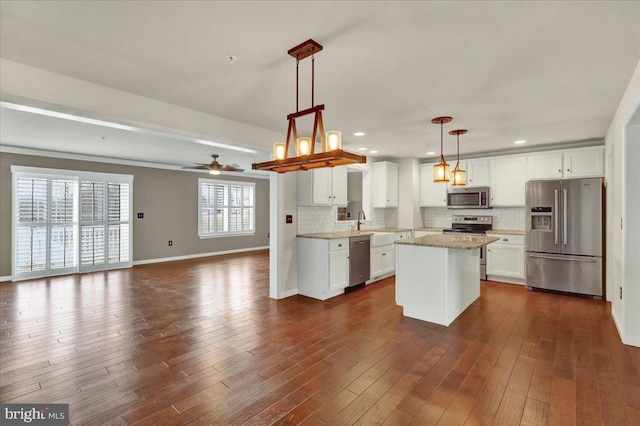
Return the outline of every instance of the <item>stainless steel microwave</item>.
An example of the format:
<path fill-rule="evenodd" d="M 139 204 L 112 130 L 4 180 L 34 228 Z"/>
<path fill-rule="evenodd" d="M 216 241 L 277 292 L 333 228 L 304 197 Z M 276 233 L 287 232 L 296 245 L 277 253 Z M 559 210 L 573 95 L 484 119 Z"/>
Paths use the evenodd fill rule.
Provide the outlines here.
<path fill-rule="evenodd" d="M 485 209 L 490 208 L 489 187 L 484 186 L 482 187 L 471 187 L 449 188 L 447 192 L 447 207 L 451 209 Z"/>

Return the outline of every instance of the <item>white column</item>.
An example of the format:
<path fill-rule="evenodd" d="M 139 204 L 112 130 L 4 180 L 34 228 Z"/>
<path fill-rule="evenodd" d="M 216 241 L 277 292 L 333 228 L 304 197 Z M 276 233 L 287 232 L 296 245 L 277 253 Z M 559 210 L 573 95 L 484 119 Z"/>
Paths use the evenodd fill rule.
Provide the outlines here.
<path fill-rule="evenodd" d="M 270 278 L 269 293 L 271 298 L 278 299 L 297 294 L 297 200 L 296 171 L 284 174 L 273 173 L 270 178 Z M 294 223 L 286 223 L 286 215 L 291 215 Z"/>

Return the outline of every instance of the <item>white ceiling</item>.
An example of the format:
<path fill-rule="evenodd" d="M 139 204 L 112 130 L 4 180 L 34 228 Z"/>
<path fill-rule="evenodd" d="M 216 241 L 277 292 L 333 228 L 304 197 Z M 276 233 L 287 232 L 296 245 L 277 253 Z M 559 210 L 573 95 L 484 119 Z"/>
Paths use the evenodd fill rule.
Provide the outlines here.
<path fill-rule="evenodd" d="M 640 1 L 483 2 L 285 1 L 229 2 L 135 1 L 121 2 L 1 1 L 0 6 L 0 53 L 3 58 L 155 99 L 284 133 L 287 114 L 295 110 L 295 61 L 285 51 L 310 37 L 325 47 L 316 57 L 316 103 L 326 103 L 325 128 L 342 130 L 345 148 L 364 146 L 386 157 L 426 157 L 426 151 L 439 151 L 439 129 L 429 121 L 440 114 L 455 117 L 444 131 L 465 128 L 470 132 L 461 137 L 461 153 L 498 152 L 514 149 L 513 141 L 525 138 L 527 147 L 603 138 L 640 56 Z M 114 157 L 145 158 L 149 161 L 185 165 L 192 161 L 206 161 L 213 149 L 194 143 L 178 151 L 168 142 L 159 150 L 149 149 L 150 136 L 120 134 L 101 141 L 106 131 L 68 123 L 55 125 L 55 118 L 32 118 L 38 121 L 27 125 L 24 113 L 2 111 L 2 143 Z M 301 109 L 310 106 L 310 60 L 301 61 Z M 455 153 L 455 139 L 445 133 L 445 154 Z M 93 141 L 81 144 L 76 136 L 64 137 L 65 128 Z M 255 147 L 268 152 L 274 140 Z M 233 65 L 226 61 L 228 53 L 239 57 Z M 367 132 L 361 139 L 351 135 L 357 129 Z M 48 125 L 62 136 L 52 140 Z"/>

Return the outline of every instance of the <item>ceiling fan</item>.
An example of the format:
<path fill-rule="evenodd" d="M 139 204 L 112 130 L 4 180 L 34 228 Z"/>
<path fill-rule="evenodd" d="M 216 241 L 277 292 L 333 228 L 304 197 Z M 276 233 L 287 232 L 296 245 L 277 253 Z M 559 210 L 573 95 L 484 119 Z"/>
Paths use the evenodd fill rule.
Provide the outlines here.
<path fill-rule="evenodd" d="M 242 172 L 245 170 L 238 167 L 240 166 L 236 164 L 227 164 L 223 166 L 216 159 L 220 156 L 216 154 L 212 154 L 213 161 L 208 164 L 196 163 L 195 162 L 196 166 L 183 167 L 183 169 L 188 169 L 207 170 L 210 174 L 215 175 L 220 175 L 221 171 L 230 172 Z"/>

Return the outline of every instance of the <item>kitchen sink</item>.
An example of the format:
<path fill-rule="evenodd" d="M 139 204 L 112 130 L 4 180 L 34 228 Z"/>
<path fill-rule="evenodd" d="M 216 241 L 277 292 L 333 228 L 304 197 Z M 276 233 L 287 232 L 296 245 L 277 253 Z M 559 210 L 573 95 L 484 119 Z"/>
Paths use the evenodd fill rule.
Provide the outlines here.
<path fill-rule="evenodd" d="M 387 232 L 375 232 L 371 237 L 371 246 L 374 247 L 382 246 L 392 244 L 395 240 L 395 234 Z"/>

